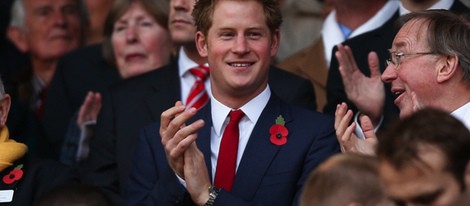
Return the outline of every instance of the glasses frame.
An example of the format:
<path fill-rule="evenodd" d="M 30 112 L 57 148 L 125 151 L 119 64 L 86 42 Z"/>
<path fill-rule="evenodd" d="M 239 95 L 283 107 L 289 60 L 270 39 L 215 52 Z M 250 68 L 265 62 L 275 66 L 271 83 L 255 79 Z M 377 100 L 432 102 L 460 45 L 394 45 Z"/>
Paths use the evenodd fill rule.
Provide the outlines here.
<path fill-rule="evenodd" d="M 401 59 L 403 59 L 408 56 L 421 55 L 433 55 L 437 53 L 433 52 L 419 52 L 411 53 L 397 52 L 389 50 L 390 54 L 390 58 L 388 58 L 385 62 L 387 67 L 390 65 L 394 65 L 396 69 L 400 64 L 401 62 Z"/>

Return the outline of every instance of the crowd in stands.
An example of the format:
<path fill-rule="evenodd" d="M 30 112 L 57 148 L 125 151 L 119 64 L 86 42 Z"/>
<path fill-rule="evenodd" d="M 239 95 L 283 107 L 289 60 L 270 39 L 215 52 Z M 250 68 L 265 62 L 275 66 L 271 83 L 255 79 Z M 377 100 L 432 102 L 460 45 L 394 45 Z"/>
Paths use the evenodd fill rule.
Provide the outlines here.
<path fill-rule="evenodd" d="M 0 5 L 0 188 L 0 205 L 27 206 L 32 205 L 187 205 L 210 206 L 214 205 L 387 206 L 417 205 L 460 206 L 470 205 L 470 68 L 470 1 L 463 0 L 136 0 L 1 0 Z"/>

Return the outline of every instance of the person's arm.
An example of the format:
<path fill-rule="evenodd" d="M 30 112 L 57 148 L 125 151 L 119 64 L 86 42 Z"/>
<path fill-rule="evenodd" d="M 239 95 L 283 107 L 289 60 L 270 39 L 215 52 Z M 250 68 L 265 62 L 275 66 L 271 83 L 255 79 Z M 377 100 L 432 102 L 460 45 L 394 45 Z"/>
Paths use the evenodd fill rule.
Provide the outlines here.
<path fill-rule="evenodd" d="M 96 131 L 96 136 L 90 141 L 90 151 L 88 159 L 83 163 L 82 170 L 83 168 L 81 178 L 84 183 L 94 185 L 104 191 L 111 199 L 115 205 L 121 205 L 122 201 L 119 190 L 118 170 L 116 156 L 116 138 L 114 121 L 115 115 L 114 111 L 115 107 L 112 98 L 112 92 L 107 92 L 103 97 L 103 107 L 98 116 Z"/>
<path fill-rule="evenodd" d="M 126 195 L 126 205 L 132 206 L 135 205 L 176 205 L 179 203 L 186 201 L 187 192 L 184 186 L 179 181 L 175 173 L 166 162 L 167 162 L 165 154 L 161 144 L 161 137 L 158 135 L 159 123 L 157 123 L 142 129 L 140 136 L 134 155 L 134 160 L 131 166 L 129 177 L 128 192 Z"/>

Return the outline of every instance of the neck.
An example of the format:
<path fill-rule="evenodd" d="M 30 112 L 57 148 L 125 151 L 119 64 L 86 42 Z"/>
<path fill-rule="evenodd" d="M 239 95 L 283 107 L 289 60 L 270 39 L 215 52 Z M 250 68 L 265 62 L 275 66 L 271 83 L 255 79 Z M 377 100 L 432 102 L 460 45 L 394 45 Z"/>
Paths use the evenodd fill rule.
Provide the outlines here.
<path fill-rule="evenodd" d="M 186 45 L 184 45 L 183 48 L 185 52 L 189 59 L 193 60 L 195 62 L 200 65 L 202 65 L 207 63 L 207 59 L 203 57 L 200 56 L 194 43 Z"/>
<path fill-rule="evenodd" d="M 387 1 L 385 0 L 372 0 L 374 1 L 366 0 L 357 0 L 353 1 L 349 0 L 337 0 L 335 3 L 334 8 L 336 12 L 336 18 L 338 23 L 342 24 L 351 29 L 354 30 L 366 22 L 371 18 L 384 6 Z"/>
<path fill-rule="evenodd" d="M 405 8 L 411 12 L 413 12 L 425 10 L 429 8 L 434 4 L 440 0 L 427 0 L 423 1 L 409 0 L 401 0 L 401 2 L 404 8 Z"/>
<path fill-rule="evenodd" d="M 34 74 L 36 75 L 48 85 L 52 79 L 53 76 L 56 68 L 57 60 L 38 60 L 33 59 L 32 62 L 32 69 Z"/>

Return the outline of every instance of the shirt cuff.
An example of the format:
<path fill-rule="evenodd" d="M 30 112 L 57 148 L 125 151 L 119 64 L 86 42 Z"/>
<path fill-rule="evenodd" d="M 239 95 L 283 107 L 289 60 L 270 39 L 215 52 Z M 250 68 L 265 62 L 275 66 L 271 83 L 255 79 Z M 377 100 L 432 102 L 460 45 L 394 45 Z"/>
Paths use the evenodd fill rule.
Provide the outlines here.
<path fill-rule="evenodd" d="M 355 132 L 356 135 L 359 139 L 364 140 L 365 140 L 365 136 L 361 126 L 358 119 L 360 118 L 358 117 L 362 114 L 360 111 L 356 113 L 354 117 L 354 122 L 356 123 Z M 376 127 L 374 127 L 374 132 L 376 133 L 378 129 L 379 129 L 382 123 L 384 118 L 383 115 L 381 115 L 380 120 Z"/>

